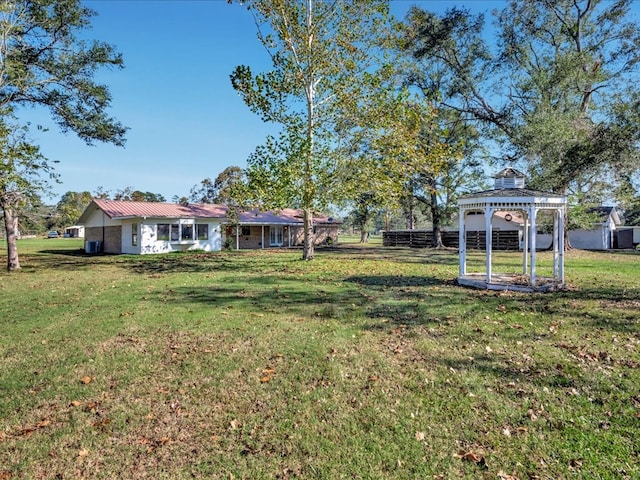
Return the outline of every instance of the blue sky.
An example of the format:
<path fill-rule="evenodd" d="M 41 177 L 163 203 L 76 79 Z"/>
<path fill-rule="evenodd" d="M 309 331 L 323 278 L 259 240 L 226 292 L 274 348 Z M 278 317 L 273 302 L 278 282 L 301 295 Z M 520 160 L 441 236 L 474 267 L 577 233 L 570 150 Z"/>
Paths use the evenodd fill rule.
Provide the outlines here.
<path fill-rule="evenodd" d="M 214 178 L 228 166 L 245 167 L 247 158 L 269 133 L 276 133 L 275 127 L 266 125 L 248 109 L 231 86 L 229 76 L 237 65 L 246 64 L 256 71 L 264 71 L 270 67 L 266 53 L 256 36 L 256 28 L 250 13 L 238 3 L 230 5 L 224 0 L 85 0 L 85 4 L 97 12 L 89 37 L 112 44 L 123 54 L 125 65 L 123 70 L 102 71 L 97 78 L 108 85 L 113 98 L 111 114 L 129 128 L 125 148 L 102 144 L 87 146 L 71 133 L 65 135 L 49 121 L 45 110 L 26 110 L 24 118 L 50 127 L 46 133 L 34 132 L 33 138 L 48 159 L 60 161 L 55 167 L 62 183 L 53 186 L 50 202 L 55 204 L 66 191 L 96 191 L 99 187 L 112 192 L 128 187 L 160 194 L 170 201 L 174 195 L 188 195 L 191 188 L 206 177 Z M 501 0 L 469 0 L 465 1 L 441 0 L 412 1 L 396 0 L 392 2 L 395 14 L 401 18 L 411 5 L 417 4 L 426 9 L 441 11 L 461 3 L 477 12 L 504 6 Z"/>

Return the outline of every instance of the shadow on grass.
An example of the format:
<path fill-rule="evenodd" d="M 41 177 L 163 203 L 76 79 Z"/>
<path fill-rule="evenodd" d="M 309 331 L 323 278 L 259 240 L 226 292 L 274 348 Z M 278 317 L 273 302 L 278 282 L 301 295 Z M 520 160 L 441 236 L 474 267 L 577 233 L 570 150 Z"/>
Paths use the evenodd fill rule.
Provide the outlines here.
<path fill-rule="evenodd" d="M 633 285 L 587 285 L 576 290 L 545 294 L 503 294 L 459 287 L 454 279 L 427 275 L 360 274 L 346 277 L 318 276 L 301 261 L 297 251 L 287 250 L 224 252 L 191 252 L 144 256 L 134 255 L 89 255 L 80 248 L 45 249 L 23 256 L 23 264 L 36 269 L 43 267 L 54 270 L 71 271 L 90 268 L 94 264 L 113 264 L 138 274 L 150 276 L 179 273 L 203 273 L 214 272 L 227 274 L 226 284 L 174 289 L 170 295 L 174 301 L 211 303 L 222 306 L 244 305 L 248 308 L 287 312 L 297 315 L 310 314 L 336 318 L 346 316 L 363 315 L 378 324 L 370 328 L 391 328 L 398 324 L 428 324 L 445 315 L 483 316 L 500 306 L 509 311 L 523 311 L 539 312 L 550 317 L 570 316 L 591 327 L 631 333 L 638 332 L 639 321 L 637 313 L 640 309 L 640 289 Z M 439 250 L 378 247 L 339 246 L 317 249 L 318 259 L 340 262 L 342 258 L 352 260 L 364 259 L 385 262 L 431 265 L 455 265 L 459 259 L 452 252 Z"/>
<path fill-rule="evenodd" d="M 339 319 L 352 316 L 354 312 L 360 312 L 367 299 L 353 289 L 332 289 L 295 280 L 270 276 L 257 276 L 252 278 L 243 278 L 241 283 L 190 287 L 179 287 L 163 293 L 157 299 L 162 302 L 183 303 L 200 303 L 223 309 L 235 309 L 252 314 L 268 313 L 304 317 L 314 317 Z"/>
<path fill-rule="evenodd" d="M 414 248 L 400 247 L 366 247 L 354 245 L 343 245 L 335 247 L 325 247 L 320 252 L 334 253 L 340 255 L 347 255 L 351 259 L 363 259 L 370 260 L 375 259 L 389 261 L 396 263 L 425 263 L 443 265 L 458 265 L 457 250 L 451 249 Z"/>
<path fill-rule="evenodd" d="M 75 248 L 73 249 L 48 249 L 24 254 L 20 254 L 20 262 L 23 270 L 28 271 L 32 270 L 36 271 L 44 269 L 59 271 L 75 271 L 88 268 L 96 264 L 105 262 L 105 255 L 101 254 L 87 254 L 82 248 Z"/>
<path fill-rule="evenodd" d="M 364 286 L 401 287 L 406 287 L 442 285 L 446 283 L 441 279 L 428 276 L 406 276 L 384 275 L 380 275 L 378 276 L 354 276 L 344 279 L 344 281 Z"/>

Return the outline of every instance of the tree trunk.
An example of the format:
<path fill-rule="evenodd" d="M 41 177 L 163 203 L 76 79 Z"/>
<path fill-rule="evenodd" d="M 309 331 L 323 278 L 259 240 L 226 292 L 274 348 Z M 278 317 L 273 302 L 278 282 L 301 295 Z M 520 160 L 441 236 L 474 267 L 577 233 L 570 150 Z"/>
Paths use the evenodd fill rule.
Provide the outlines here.
<path fill-rule="evenodd" d="M 14 215 L 13 209 L 3 205 L 5 230 L 7 245 L 7 271 L 14 271 L 20 269 L 19 256 L 17 246 L 18 224 L 18 217 Z"/>
<path fill-rule="evenodd" d="M 569 226 L 568 211 L 564 216 L 564 250 L 567 251 L 571 250 L 573 248 L 570 242 L 569 235 Z M 550 247 L 553 248 L 553 245 Z"/>
<path fill-rule="evenodd" d="M 415 199 L 413 195 L 411 195 L 408 200 L 409 204 L 408 209 L 407 228 L 410 230 L 414 230 L 415 226 Z"/>
<path fill-rule="evenodd" d="M 360 232 L 361 232 L 360 237 L 360 243 L 368 243 L 368 233 L 363 225 Z"/>
<path fill-rule="evenodd" d="M 313 223 L 313 214 L 310 208 L 304 208 L 304 223 L 303 256 L 303 260 L 312 260 L 314 257 L 314 246 Z"/>
<path fill-rule="evenodd" d="M 431 191 L 430 196 L 430 206 L 432 221 L 432 248 L 444 248 L 442 237 L 441 228 L 441 216 L 439 208 L 437 194 L 435 190 L 435 180 L 433 180 L 432 185 L 429 186 Z"/>

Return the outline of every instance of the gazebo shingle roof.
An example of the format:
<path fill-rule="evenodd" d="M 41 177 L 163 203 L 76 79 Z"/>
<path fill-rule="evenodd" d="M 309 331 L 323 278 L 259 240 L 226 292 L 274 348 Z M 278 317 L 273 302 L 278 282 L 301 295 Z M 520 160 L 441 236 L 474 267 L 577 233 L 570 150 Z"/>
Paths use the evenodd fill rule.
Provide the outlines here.
<path fill-rule="evenodd" d="M 459 196 L 460 199 L 470 198 L 503 197 L 543 197 L 564 198 L 564 196 L 556 193 L 535 190 L 524 188 L 503 188 L 501 189 L 494 189 L 477 192 Z"/>

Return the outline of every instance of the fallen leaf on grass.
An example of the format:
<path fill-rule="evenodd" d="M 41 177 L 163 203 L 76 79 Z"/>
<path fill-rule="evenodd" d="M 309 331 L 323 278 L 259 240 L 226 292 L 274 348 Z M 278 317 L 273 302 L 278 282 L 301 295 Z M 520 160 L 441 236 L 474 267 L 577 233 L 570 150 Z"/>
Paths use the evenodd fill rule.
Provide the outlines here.
<path fill-rule="evenodd" d="M 0 471 L 0 480 L 10 480 L 12 477 L 12 473 L 9 471 Z"/>
<path fill-rule="evenodd" d="M 264 374 L 264 376 L 260 378 L 260 382 L 263 383 L 268 383 L 271 379 L 272 378 Z"/>
<path fill-rule="evenodd" d="M 466 451 L 461 449 L 456 456 L 462 460 L 477 464 L 479 466 L 484 468 L 487 467 L 486 461 L 483 455 L 477 453 L 470 450 Z"/>
<path fill-rule="evenodd" d="M 93 379 L 89 376 L 85 376 L 80 379 L 81 383 L 86 384 L 84 385 L 91 383 Z"/>
<path fill-rule="evenodd" d="M 95 428 L 103 427 L 108 425 L 112 422 L 111 421 L 109 418 L 105 418 L 103 419 L 95 422 L 91 425 Z"/>
<path fill-rule="evenodd" d="M 501 470 L 500 470 L 497 475 L 500 480 L 521 480 L 515 475 L 510 475 L 505 473 Z"/>
<path fill-rule="evenodd" d="M 70 406 L 74 407 L 78 407 L 82 405 L 82 402 L 76 400 L 72 400 L 74 401 L 71 401 Z"/>
<path fill-rule="evenodd" d="M 417 431 L 415 434 L 415 439 L 418 441 L 424 441 L 426 436 L 424 432 Z"/>

